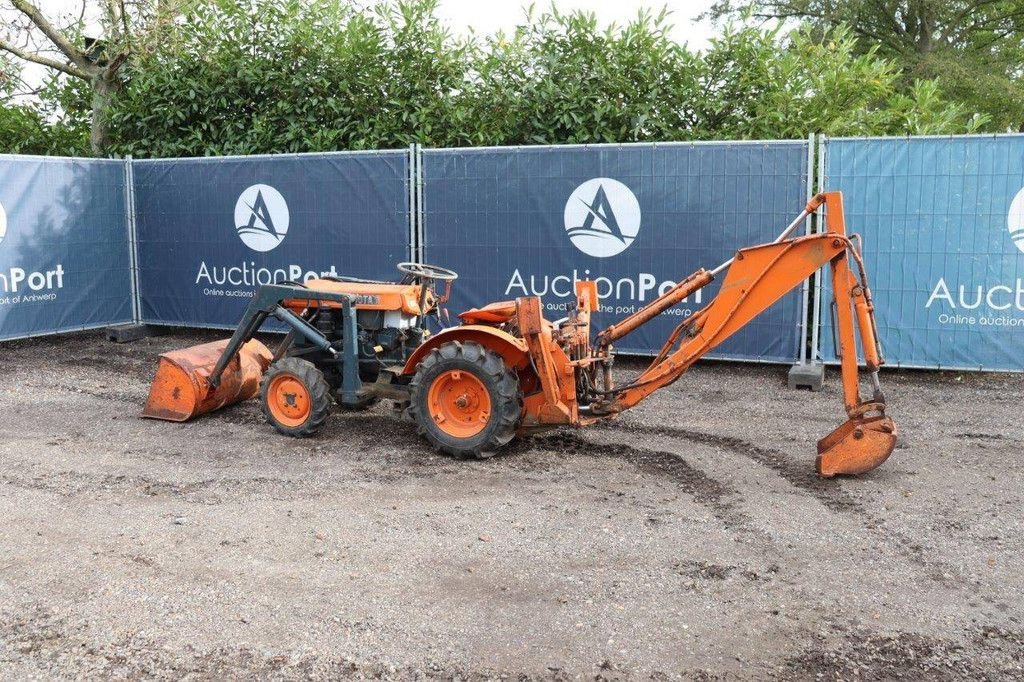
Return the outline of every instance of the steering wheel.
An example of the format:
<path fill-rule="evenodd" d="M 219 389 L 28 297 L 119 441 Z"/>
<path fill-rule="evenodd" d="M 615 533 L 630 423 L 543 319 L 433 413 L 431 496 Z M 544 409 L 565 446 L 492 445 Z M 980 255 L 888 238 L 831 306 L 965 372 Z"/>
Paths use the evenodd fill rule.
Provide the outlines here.
<path fill-rule="evenodd" d="M 397 264 L 397 269 L 401 272 L 418 278 L 445 281 L 452 281 L 458 278 L 457 273 L 452 270 L 432 265 L 409 262 L 402 262 Z"/>

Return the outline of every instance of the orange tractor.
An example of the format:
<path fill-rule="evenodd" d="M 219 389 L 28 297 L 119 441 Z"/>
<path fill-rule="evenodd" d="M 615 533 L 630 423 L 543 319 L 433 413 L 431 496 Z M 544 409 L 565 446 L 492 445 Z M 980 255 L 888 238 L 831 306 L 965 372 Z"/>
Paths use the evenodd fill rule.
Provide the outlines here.
<path fill-rule="evenodd" d="M 539 297 L 497 302 L 459 314 L 462 324 L 430 335 L 425 322 L 430 315 L 441 319 L 441 305 L 448 300 L 455 272 L 426 264 L 401 263 L 404 277 L 398 284 L 337 277 L 268 285 L 259 289 L 232 338 L 163 355 L 143 416 L 180 421 L 259 394 L 264 416 L 278 431 L 291 436 L 310 436 L 322 426 L 334 401 L 344 408 L 362 409 L 383 398 L 395 401 L 417 424 L 419 432 L 437 448 L 457 456 L 489 457 L 518 435 L 565 425 L 583 426 L 610 419 L 677 379 L 693 364 L 827 263 L 831 269 L 847 421 L 818 443 L 817 472 L 823 476 L 865 473 L 880 465 L 893 451 L 898 431 L 888 415 L 877 375 L 882 361 L 862 257 L 845 229 L 841 193 L 818 194 L 774 242 L 738 250 L 733 258 L 712 270 L 699 269 L 642 309 L 591 337 L 590 318 L 599 305 L 594 281 L 576 282 L 576 298 L 566 317 L 554 323 L 543 318 Z M 622 385 L 615 385 L 612 372 L 614 343 L 725 273 L 718 296 L 678 325 L 645 371 Z M 282 321 L 290 331 L 273 354 L 253 336 L 270 316 Z M 827 208 L 825 232 L 792 238 L 801 222 L 823 204 Z M 858 336 L 873 389 L 871 399 L 861 399 L 857 356 Z"/>

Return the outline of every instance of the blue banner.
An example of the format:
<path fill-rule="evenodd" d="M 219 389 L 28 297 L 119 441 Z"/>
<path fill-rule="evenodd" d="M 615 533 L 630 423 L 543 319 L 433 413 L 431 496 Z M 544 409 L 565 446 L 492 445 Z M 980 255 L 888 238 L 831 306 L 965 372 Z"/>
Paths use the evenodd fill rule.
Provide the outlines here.
<path fill-rule="evenodd" d="M 807 142 L 719 143 L 437 150 L 424 151 L 423 223 L 426 261 L 458 271 L 451 306 L 452 312 L 527 295 L 542 296 L 548 319 L 564 317 L 564 305 L 573 298 L 574 279 L 595 279 L 603 308 L 595 320 L 598 328 L 621 320 L 700 267 L 713 268 L 734 255 L 736 249 L 773 240 L 800 211 L 807 201 Z M 801 293 L 795 290 L 712 353 L 710 357 L 792 363 L 797 358 L 802 337 Z M 713 299 L 717 282 L 617 343 L 620 352 L 655 353 L 678 323 Z"/>
<path fill-rule="evenodd" d="M 410 259 L 409 153 L 397 151 L 137 161 L 133 163 L 142 321 L 150 323 L 221 327 L 235 326 L 249 300 L 260 284 L 289 280 L 301 282 L 315 277 L 340 275 L 394 280 L 398 275 L 394 264 Z"/>
<path fill-rule="evenodd" d="M 826 154 L 826 187 L 843 191 L 848 231 L 863 234 L 865 256 L 883 349 L 889 366 L 1014 370 L 1024 369 L 1024 136 L 827 140 Z M 832 334 L 826 327 L 821 334 L 824 360 L 836 361 Z M 831 322 L 831 291 L 824 289 L 825 323 Z"/>
<path fill-rule="evenodd" d="M 129 243 L 125 204 L 125 163 L 112 160 L 0 156 L 0 340 L 89 328 L 132 320 Z"/>

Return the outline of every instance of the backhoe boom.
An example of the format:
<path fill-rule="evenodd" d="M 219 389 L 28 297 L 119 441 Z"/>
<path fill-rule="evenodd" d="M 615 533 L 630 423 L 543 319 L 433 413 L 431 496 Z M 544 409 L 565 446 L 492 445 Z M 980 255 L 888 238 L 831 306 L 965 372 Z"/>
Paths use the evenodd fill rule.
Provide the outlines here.
<path fill-rule="evenodd" d="M 883 363 L 866 275 L 858 248 L 846 233 L 841 192 L 817 194 L 774 242 L 742 249 L 732 258 L 713 270 L 700 269 L 634 314 L 598 333 L 590 356 L 576 361 L 576 378 L 584 384 L 580 408 L 580 424 L 603 419 L 629 409 L 659 389 L 673 383 L 695 363 L 824 266 L 831 266 L 845 409 L 849 421 L 819 442 L 817 468 L 823 476 L 860 473 L 874 469 L 891 454 L 896 438 L 896 426 L 886 414 L 877 371 Z M 680 324 L 648 367 L 630 383 L 616 387 L 609 385 L 612 344 L 710 283 L 721 273 L 725 273 L 719 293 L 710 303 Z M 798 225 L 822 205 L 826 210 L 825 232 L 791 238 Z M 861 401 L 857 355 L 857 333 L 874 389 L 871 400 Z M 597 390 L 593 364 L 604 364 L 604 390 Z M 537 321 L 525 318 L 524 299 L 520 299 L 520 327 L 538 328 Z M 589 314 L 574 318 L 571 325 L 589 327 Z M 538 366 L 551 366 L 549 357 L 539 359 Z M 851 267 L 851 259 L 857 264 L 857 273 Z"/>

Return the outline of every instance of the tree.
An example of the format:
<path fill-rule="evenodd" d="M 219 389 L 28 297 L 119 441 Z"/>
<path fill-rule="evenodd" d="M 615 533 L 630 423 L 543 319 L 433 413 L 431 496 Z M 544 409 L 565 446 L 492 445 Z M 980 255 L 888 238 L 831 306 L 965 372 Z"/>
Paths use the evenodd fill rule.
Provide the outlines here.
<path fill-rule="evenodd" d="M 95 8 L 102 33 L 100 37 L 87 38 L 84 34 L 85 22 L 89 0 L 82 0 L 81 14 L 61 23 L 48 16 L 30 0 L 6 0 L 9 4 L 10 21 L 6 32 L 0 35 L 0 52 L 11 58 L 43 66 L 51 70 L 54 76 L 76 79 L 89 85 L 90 130 L 89 141 L 93 154 L 100 155 L 106 151 L 108 140 L 107 113 L 120 82 L 119 71 L 139 47 L 137 37 L 145 26 L 153 40 L 152 27 L 173 15 L 171 3 L 146 0 L 102 0 L 102 5 Z"/>
<path fill-rule="evenodd" d="M 775 20 L 807 22 L 819 36 L 841 25 L 849 26 L 856 38 L 859 53 L 875 50 L 879 56 L 892 59 L 903 69 L 903 84 L 908 90 L 917 79 L 937 79 L 942 90 L 953 99 L 969 107 L 990 114 L 992 130 L 1024 129 L 1024 35 L 1024 5 L 1018 0 L 719 0 L 709 13 L 713 18 L 736 17 L 758 21 Z"/>
<path fill-rule="evenodd" d="M 226 0 L 193 6 L 162 36 L 160 43 L 131 61 L 124 72 L 126 86 L 117 99 L 111 117 L 115 152 L 142 155 L 217 155 L 400 147 L 415 142 L 438 146 L 453 144 L 462 134 L 459 92 L 466 84 L 470 44 L 453 38 L 435 16 L 436 1 L 386 2 L 361 10 L 342 0 L 303 1 L 265 0 L 255 3 Z"/>
<path fill-rule="evenodd" d="M 672 40 L 667 14 L 642 13 L 623 26 L 604 26 L 589 12 L 529 14 L 511 35 L 455 38 L 437 18 L 437 0 L 385 0 L 365 8 L 340 0 L 208 0 L 191 4 L 171 23 L 133 33 L 133 47 L 117 72 L 117 87 L 105 111 L 109 153 L 151 157 L 300 152 L 404 147 L 413 142 L 435 147 L 691 140 L 804 138 L 810 132 L 844 135 L 948 133 L 974 131 L 987 120 L 946 98 L 933 79 L 902 85 L 900 66 L 871 49 L 859 51 L 857 37 L 848 30 L 727 27 L 706 52 L 694 52 Z M 66 148 L 61 136 L 94 124 L 90 82 L 63 74 L 48 83 L 34 112 L 54 136 L 47 149 Z"/>
<path fill-rule="evenodd" d="M 856 38 L 843 27 L 823 34 L 804 28 L 793 30 L 727 26 L 706 52 L 694 53 L 672 40 L 667 14 L 642 14 L 623 27 L 599 28 L 595 15 L 584 12 L 561 14 L 554 10 L 535 19 L 531 16 L 510 41 L 499 35 L 490 41 L 474 71 L 480 78 L 475 90 L 481 103 L 473 120 L 489 120 L 479 130 L 484 144 L 584 143 L 710 139 L 759 139 L 802 138 L 813 131 L 836 135 L 921 134 L 976 131 L 988 119 L 944 98 L 933 80 L 922 80 L 900 89 L 900 70 L 892 60 L 882 59 L 874 48 L 858 55 Z"/>
<path fill-rule="evenodd" d="M 470 85 L 472 118 L 479 122 L 475 136 L 465 141 L 470 144 L 539 144 L 622 142 L 688 139 L 691 135 L 690 103 L 699 95 L 697 83 L 701 60 L 672 39 L 668 15 L 643 12 L 626 25 L 601 27 L 594 12 L 560 13 L 554 10 L 536 17 L 531 14 L 510 38 L 500 34 L 488 40 L 472 66 L 473 80 Z"/>
<path fill-rule="evenodd" d="M 51 104 L 56 101 L 54 89 L 47 87 L 30 93 L 21 88 L 20 68 L 0 57 L 0 153 L 80 155 L 88 152 L 82 143 L 85 138 L 77 120 L 63 112 L 57 112 Z M 44 100 L 29 99 L 26 94 L 43 94 Z"/>
<path fill-rule="evenodd" d="M 812 132 L 822 132 L 832 136 L 931 134 L 975 131 L 988 120 L 942 97 L 934 81 L 918 81 L 905 91 L 899 88 L 900 70 L 893 61 L 879 58 L 874 48 L 857 55 L 856 40 L 843 26 L 819 37 L 806 28 L 786 33 L 781 26 L 769 31 L 749 26 L 737 30 L 728 26 L 703 57 L 699 80 L 702 94 L 693 101 L 696 137 L 710 138 L 801 138 Z"/>

